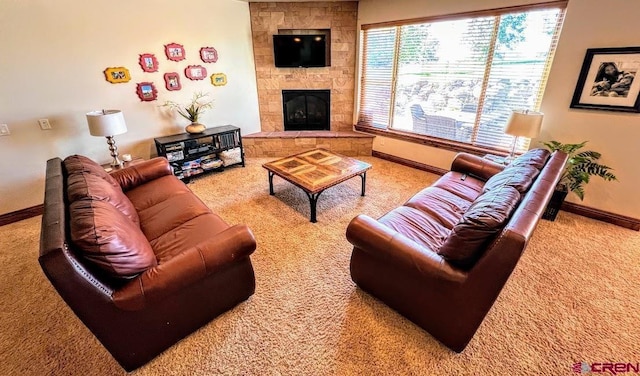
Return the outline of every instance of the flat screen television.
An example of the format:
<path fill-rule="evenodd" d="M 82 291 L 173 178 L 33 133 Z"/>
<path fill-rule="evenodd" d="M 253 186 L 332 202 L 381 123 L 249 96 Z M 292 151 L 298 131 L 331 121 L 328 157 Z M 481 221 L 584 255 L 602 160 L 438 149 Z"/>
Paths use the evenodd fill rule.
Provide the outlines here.
<path fill-rule="evenodd" d="M 323 67 L 328 66 L 326 59 L 326 35 L 273 35 L 275 64 L 276 67 Z"/>

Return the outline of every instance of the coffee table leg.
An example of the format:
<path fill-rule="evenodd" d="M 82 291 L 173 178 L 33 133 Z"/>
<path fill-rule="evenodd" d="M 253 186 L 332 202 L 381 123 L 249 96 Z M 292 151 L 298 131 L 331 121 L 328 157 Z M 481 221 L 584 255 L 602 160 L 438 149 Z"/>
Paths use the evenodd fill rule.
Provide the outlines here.
<path fill-rule="evenodd" d="M 317 202 L 320 195 L 323 191 L 322 191 L 315 194 L 310 194 L 306 192 L 310 202 L 310 222 L 315 223 L 317 222 Z"/>
<path fill-rule="evenodd" d="M 273 179 L 274 173 L 270 171 L 268 171 L 269 187 L 269 191 L 270 195 L 275 195 L 273 187 Z"/>
<path fill-rule="evenodd" d="M 360 176 L 362 180 L 361 196 L 365 196 L 366 184 L 366 172 L 360 175 Z"/>

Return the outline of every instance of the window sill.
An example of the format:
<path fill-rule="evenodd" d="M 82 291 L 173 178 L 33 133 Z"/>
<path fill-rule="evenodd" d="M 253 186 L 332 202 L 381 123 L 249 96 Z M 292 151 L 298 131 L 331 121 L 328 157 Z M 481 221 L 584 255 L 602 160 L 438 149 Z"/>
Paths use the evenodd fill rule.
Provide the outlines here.
<path fill-rule="evenodd" d="M 487 147 L 480 147 L 454 141 L 446 140 L 413 133 L 387 129 L 383 129 L 359 125 L 355 125 L 355 130 L 372 134 L 433 147 L 456 152 L 464 152 L 481 156 L 488 154 L 492 154 L 496 155 L 505 156 L 510 155 L 506 150 Z"/>

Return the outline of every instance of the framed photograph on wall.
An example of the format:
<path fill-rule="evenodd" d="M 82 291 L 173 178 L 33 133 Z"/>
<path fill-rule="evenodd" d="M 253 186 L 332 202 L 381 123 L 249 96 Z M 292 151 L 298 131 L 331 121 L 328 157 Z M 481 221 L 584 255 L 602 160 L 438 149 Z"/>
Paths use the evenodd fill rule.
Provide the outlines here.
<path fill-rule="evenodd" d="M 146 54 L 141 54 L 139 59 L 139 63 L 142 68 L 143 72 L 157 72 L 158 70 L 158 61 L 155 56 L 154 54 L 144 53 Z"/>
<path fill-rule="evenodd" d="M 171 43 L 166 45 L 165 46 L 165 53 L 168 59 L 172 61 L 180 61 L 185 59 L 185 50 L 183 46 L 183 45 L 175 43 Z"/>
<path fill-rule="evenodd" d="M 218 58 L 218 54 L 216 49 L 212 47 L 204 47 L 199 50 L 201 51 L 200 52 L 201 60 L 206 63 L 213 63 L 217 62 Z"/>
<path fill-rule="evenodd" d="M 191 80 L 202 80 L 207 76 L 207 72 L 206 68 L 200 65 L 189 65 L 185 70 L 185 76 Z"/>
<path fill-rule="evenodd" d="M 128 69 L 124 67 L 108 67 L 104 72 L 107 81 L 114 84 L 119 83 L 125 83 L 130 81 L 131 77 Z"/>
<path fill-rule="evenodd" d="M 141 101 L 153 101 L 157 99 L 157 90 L 152 82 L 141 82 L 143 83 L 138 83 L 136 91 Z"/>
<path fill-rule="evenodd" d="M 640 47 L 625 47 L 623 48 L 595 48 L 587 50 L 570 107 L 572 108 L 640 113 L 640 79 L 635 78 L 640 71 Z"/>
<path fill-rule="evenodd" d="M 166 73 L 164 74 L 165 86 L 168 91 L 176 91 L 181 89 L 181 86 L 179 74 L 176 72 L 172 72 L 170 73 Z"/>
<path fill-rule="evenodd" d="M 222 73 L 214 73 L 210 77 L 212 85 L 217 86 L 225 86 L 227 83 L 227 78 L 226 74 Z"/>

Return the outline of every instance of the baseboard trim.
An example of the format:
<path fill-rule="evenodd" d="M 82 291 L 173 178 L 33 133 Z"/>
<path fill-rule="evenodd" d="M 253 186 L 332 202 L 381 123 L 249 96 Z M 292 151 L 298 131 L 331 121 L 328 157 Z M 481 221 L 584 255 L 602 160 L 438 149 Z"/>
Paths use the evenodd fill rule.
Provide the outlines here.
<path fill-rule="evenodd" d="M 433 166 L 414 161 L 400 157 L 396 156 L 373 150 L 372 152 L 372 156 L 375 157 L 393 162 L 410 167 L 435 174 L 442 175 L 447 174 L 448 170 L 443 169 Z"/>
<path fill-rule="evenodd" d="M 625 216 L 565 201 L 562 206 L 562 210 L 585 217 L 597 220 L 633 230 L 640 231 L 640 219 Z M 393 162 L 410 167 L 436 174 L 443 175 L 448 172 L 447 170 L 388 154 L 374 150 L 371 154 L 375 157 Z"/>
<path fill-rule="evenodd" d="M 640 231 L 640 219 L 633 218 L 569 202 L 564 202 L 561 209 L 568 212 L 633 230 Z M 399 157 L 374 150 L 372 156 L 431 173 L 439 175 L 443 175 L 448 172 L 447 170 Z M 2 226 L 43 214 L 43 204 L 0 215 L 0 226 Z"/>
<path fill-rule="evenodd" d="M 640 219 L 625 216 L 577 204 L 565 201 L 562 206 L 561 209 L 567 212 L 598 220 L 619 226 L 637 231 L 640 231 Z"/>
<path fill-rule="evenodd" d="M 40 204 L 35 206 L 0 215 L 0 226 L 2 226 L 19 221 L 33 217 L 43 214 L 44 205 Z"/>

